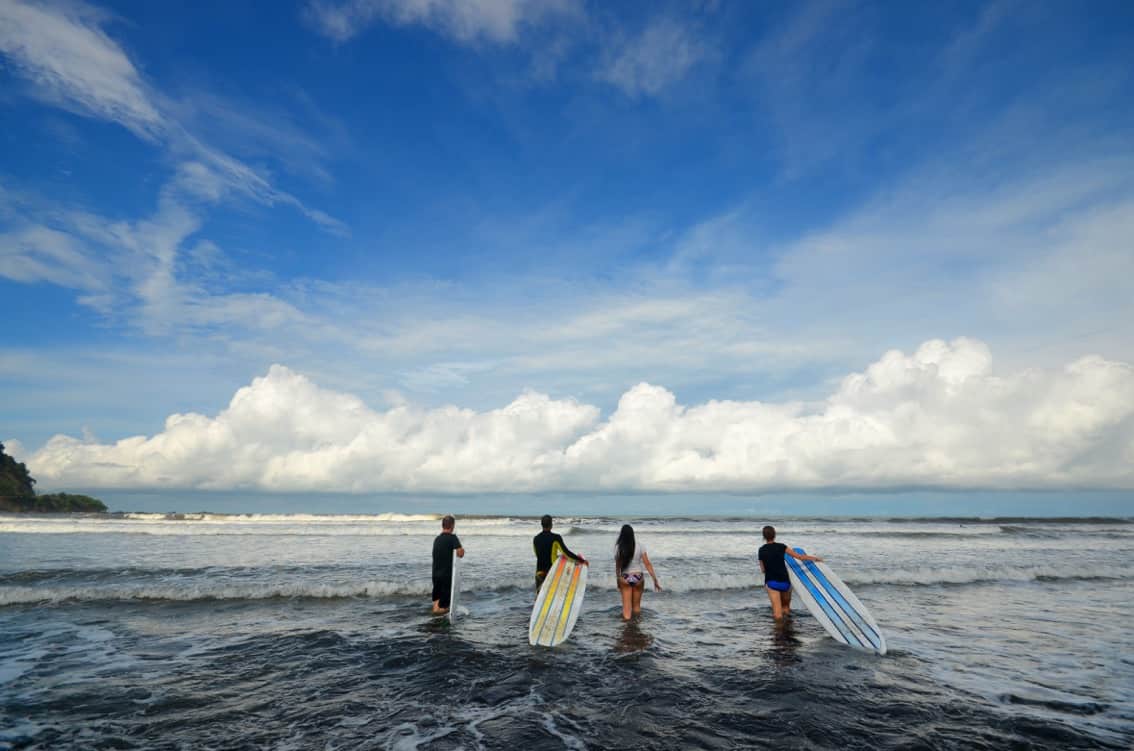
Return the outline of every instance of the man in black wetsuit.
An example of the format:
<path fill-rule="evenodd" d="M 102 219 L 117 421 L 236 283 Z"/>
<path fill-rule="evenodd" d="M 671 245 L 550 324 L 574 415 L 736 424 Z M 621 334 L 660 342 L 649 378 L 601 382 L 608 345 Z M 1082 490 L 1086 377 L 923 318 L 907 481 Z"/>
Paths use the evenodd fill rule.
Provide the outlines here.
<path fill-rule="evenodd" d="M 533 548 L 537 559 L 535 581 L 535 588 L 537 593 L 552 565 L 561 554 L 584 565 L 589 565 L 587 560 L 582 556 L 574 553 L 568 549 L 561 535 L 551 532 L 553 518 L 549 515 L 544 515 L 541 519 L 542 531 L 533 538 Z"/>
<path fill-rule="evenodd" d="M 463 558 L 465 552 L 454 531 L 455 521 L 453 516 L 447 514 L 442 520 L 442 532 L 434 539 L 432 555 L 432 578 L 433 582 L 432 601 L 432 613 L 443 614 L 448 612 L 451 599 L 453 553 L 456 552 L 457 556 Z"/>

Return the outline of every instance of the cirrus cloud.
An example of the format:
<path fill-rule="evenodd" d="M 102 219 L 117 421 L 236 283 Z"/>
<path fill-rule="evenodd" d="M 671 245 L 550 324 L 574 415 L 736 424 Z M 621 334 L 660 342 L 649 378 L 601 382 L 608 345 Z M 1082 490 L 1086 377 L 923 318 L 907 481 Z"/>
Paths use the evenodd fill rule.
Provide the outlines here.
<path fill-rule="evenodd" d="M 348 40 L 379 19 L 398 26 L 421 25 L 463 43 L 485 40 L 496 43 L 508 43 L 515 39 L 521 26 L 537 23 L 547 16 L 577 13 L 579 9 L 573 0 L 545 0 L 537 2 L 532 0 L 348 0 L 340 3 L 317 0 L 308 5 L 307 15 L 321 33 L 339 42 Z"/>
<path fill-rule="evenodd" d="M 111 121 L 118 122 L 141 136 L 151 138 L 167 130 L 168 122 L 153 103 L 137 70 L 126 54 L 99 26 L 100 12 L 82 4 L 51 6 L 41 6 L 15 0 L 4 0 L 0 5 L 0 49 L 36 87 L 43 97 Z"/>
<path fill-rule="evenodd" d="M 756 492 L 811 489 L 950 488 L 1032 489 L 1063 488 L 1134 489 L 1134 366 L 1090 356 L 1059 369 L 996 373 L 988 347 L 977 340 L 927 341 L 911 354 L 891 350 L 863 371 L 848 376 L 822 403 L 713 401 L 685 407 L 665 388 L 643 383 L 628 390 L 605 421 L 595 406 L 527 391 L 503 408 L 481 412 L 450 406 L 427 410 L 405 405 L 378 412 L 353 395 L 322 388 L 280 364 L 236 393 L 228 406 L 214 417 L 182 413 L 168 417 L 163 432 L 104 444 L 58 435 L 25 459 L 43 487 L 251 489 L 365 492 L 536 492 L 549 491 Z"/>

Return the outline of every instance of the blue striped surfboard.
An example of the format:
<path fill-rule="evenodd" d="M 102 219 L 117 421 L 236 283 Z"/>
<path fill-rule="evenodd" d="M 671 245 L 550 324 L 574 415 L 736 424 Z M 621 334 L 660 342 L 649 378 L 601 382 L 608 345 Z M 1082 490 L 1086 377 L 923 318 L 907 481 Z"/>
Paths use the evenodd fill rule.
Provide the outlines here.
<path fill-rule="evenodd" d="M 885 638 L 871 614 L 841 579 L 823 562 L 800 561 L 790 556 L 785 556 L 793 593 L 802 599 L 811 613 L 831 636 L 842 643 L 858 649 L 875 652 L 882 655 L 887 651 Z M 804 549 L 796 547 L 795 552 L 805 554 Z"/>

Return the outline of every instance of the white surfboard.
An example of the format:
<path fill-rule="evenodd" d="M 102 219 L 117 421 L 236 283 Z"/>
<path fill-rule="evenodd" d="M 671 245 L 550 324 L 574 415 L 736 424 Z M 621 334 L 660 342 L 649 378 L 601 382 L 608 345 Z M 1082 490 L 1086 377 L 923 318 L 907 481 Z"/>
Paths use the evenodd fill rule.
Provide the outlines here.
<path fill-rule="evenodd" d="M 459 615 L 458 610 L 458 605 L 460 586 L 460 563 L 461 559 L 454 550 L 452 562 L 451 595 L 448 615 L 450 623 L 455 623 L 458 619 Z"/>
<path fill-rule="evenodd" d="M 533 609 L 529 624 L 529 644 L 534 645 L 553 647 L 565 641 L 573 629 L 581 611 L 587 582 L 588 567 L 560 555 L 542 584 Z"/>
<path fill-rule="evenodd" d="M 869 611 L 858 599 L 844 582 L 823 562 L 801 561 L 785 554 L 785 560 L 792 586 L 792 591 L 802 599 L 811 613 L 829 634 L 838 641 L 852 647 L 884 655 L 887 649 L 884 635 Z M 806 554 L 802 548 L 793 548 L 797 553 Z"/>

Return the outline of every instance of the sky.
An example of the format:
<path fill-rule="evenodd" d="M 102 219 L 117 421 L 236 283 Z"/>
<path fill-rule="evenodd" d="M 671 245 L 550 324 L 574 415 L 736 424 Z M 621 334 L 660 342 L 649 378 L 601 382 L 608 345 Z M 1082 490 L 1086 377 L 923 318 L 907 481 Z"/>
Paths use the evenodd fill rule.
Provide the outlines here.
<path fill-rule="evenodd" d="M 182 505 L 236 493 L 273 497 L 452 498 L 475 510 L 484 498 L 653 498 L 673 513 L 774 507 L 807 496 L 816 510 L 918 511 L 1026 509 L 1134 514 L 1134 13 L 1130 2 L 779 2 L 596 3 L 579 0 L 320 0 L 189 4 L 0 1 L 0 440 L 38 479 L 40 487 Z"/>

